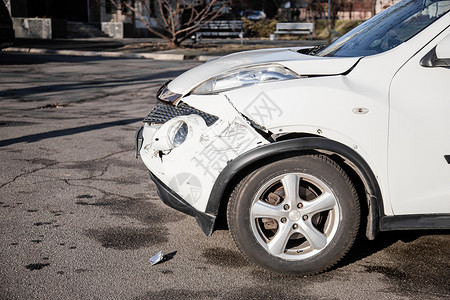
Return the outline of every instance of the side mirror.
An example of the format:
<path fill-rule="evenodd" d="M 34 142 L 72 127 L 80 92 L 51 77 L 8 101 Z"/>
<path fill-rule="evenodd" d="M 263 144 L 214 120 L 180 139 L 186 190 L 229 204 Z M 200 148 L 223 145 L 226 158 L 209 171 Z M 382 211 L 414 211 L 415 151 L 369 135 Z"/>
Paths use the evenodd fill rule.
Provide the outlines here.
<path fill-rule="evenodd" d="M 435 48 L 434 48 L 428 53 L 423 57 L 420 63 L 422 67 L 450 67 L 450 34 L 445 37 L 439 42 Z"/>

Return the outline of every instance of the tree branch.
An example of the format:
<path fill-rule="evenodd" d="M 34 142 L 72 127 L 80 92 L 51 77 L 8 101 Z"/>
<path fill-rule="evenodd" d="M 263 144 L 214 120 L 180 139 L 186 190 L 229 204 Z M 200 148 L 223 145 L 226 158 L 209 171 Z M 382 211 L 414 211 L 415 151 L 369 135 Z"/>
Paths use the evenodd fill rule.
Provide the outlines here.
<path fill-rule="evenodd" d="M 170 39 L 166 36 L 153 29 L 141 13 L 136 9 L 130 5 L 126 2 L 124 2 L 124 5 L 129 9 L 135 13 L 139 18 L 138 20 L 142 22 L 150 32 L 158 36 L 159 37 L 164 39 L 170 42 Z M 112 2 L 113 2 L 113 0 L 109 0 Z"/>
<path fill-rule="evenodd" d="M 120 0 L 119 3 L 114 0 L 107 0 L 119 11 L 124 12 L 124 7 L 129 10 L 128 16 L 135 20 L 142 22 L 149 32 L 167 41 L 173 46 L 178 46 L 178 45 L 204 26 L 208 24 L 222 14 L 222 10 L 226 7 L 226 2 L 217 10 L 213 10 L 214 5 L 218 4 L 218 0 L 212 0 L 208 3 L 202 0 L 200 5 L 196 5 L 200 1 L 166 0 L 155 0 L 156 3 L 151 7 L 148 0 L 135 0 L 130 2 L 129 0 Z M 151 18 L 155 17 L 157 22 L 166 33 L 165 34 L 153 28 L 142 12 L 145 8 Z M 188 18 L 187 23 L 182 21 L 183 16 Z M 142 6 L 135 6 L 135 3 L 140 3 Z"/>

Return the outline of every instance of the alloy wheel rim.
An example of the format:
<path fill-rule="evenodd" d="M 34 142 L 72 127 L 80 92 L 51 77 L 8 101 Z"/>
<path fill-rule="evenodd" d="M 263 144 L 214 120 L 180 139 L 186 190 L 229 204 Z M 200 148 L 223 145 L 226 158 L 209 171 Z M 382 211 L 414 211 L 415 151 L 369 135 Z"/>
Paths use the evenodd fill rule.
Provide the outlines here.
<path fill-rule="evenodd" d="M 250 211 L 250 219 L 252 232 L 261 246 L 272 255 L 287 260 L 302 260 L 315 255 L 324 250 L 329 244 L 335 235 L 338 227 L 341 213 L 339 203 L 329 186 L 315 176 L 303 173 L 288 173 L 276 177 L 263 184 L 253 199 Z"/>

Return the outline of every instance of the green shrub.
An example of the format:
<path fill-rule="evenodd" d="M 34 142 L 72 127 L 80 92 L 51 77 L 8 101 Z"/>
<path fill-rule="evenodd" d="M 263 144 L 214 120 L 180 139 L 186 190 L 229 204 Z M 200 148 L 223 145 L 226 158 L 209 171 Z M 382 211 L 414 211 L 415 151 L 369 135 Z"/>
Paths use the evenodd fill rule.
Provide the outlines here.
<path fill-rule="evenodd" d="M 242 17 L 245 34 L 246 37 L 250 37 L 267 38 L 275 31 L 276 27 L 277 20 L 272 20 L 268 19 L 255 21 L 249 20 L 245 18 L 243 18 Z"/>

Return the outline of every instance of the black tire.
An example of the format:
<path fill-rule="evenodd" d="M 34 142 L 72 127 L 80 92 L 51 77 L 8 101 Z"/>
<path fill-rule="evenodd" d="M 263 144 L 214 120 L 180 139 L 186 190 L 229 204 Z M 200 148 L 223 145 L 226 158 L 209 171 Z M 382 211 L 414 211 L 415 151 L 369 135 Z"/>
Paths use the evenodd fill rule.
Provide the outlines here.
<path fill-rule="evenodd" d="M 227 214 L 230 232 L 238 248 L 249 261 L 267 270 L 282 274 L 297 275 L 309 275 L 325 271 L 342 259 L 351 247 L 358 233 L 360 216 L 360 208 L 355 189 L 347 175 L 340 167 L 326 156 L 318 155 L 307 155 L 287 158 L 267 164 L 248 175 L 236 187 L 230 197 Z"/>

